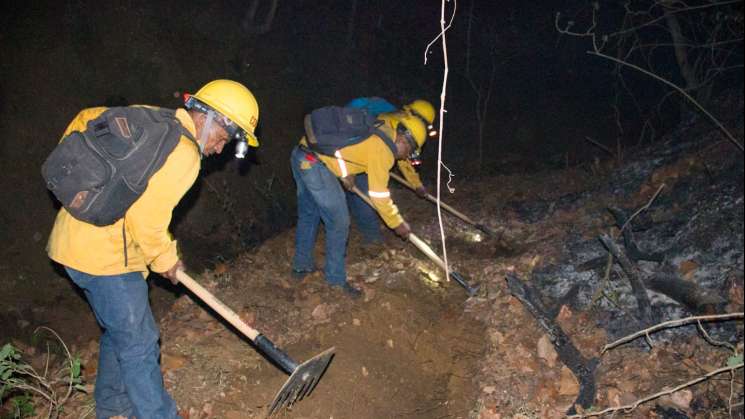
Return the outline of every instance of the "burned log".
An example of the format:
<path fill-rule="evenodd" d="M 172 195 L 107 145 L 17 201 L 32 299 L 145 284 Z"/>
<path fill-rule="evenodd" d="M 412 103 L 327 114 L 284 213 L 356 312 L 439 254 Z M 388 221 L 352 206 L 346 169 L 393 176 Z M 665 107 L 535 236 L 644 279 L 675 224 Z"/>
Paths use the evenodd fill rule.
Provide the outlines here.
<path fill-rule="evenodd" d="M 624 245 L 629 258 L 634 261 L 644 260 L 642 261 L 662 262 L 664 259 L 664 253 L 647 253 L 639 249 L 634 238 L 632 226 L 626 224 L 630 222 L 624 211 L 618 208 L 613 207 L 609 207 L 608 210 L 614 217 L 619 228 L 623 230 Z"/>
<path fill-rule="evenodd" d="M 649 323 L 642 325 L 646 327 L 653 323 L 651 307 L 646 291 L 648 289 L 665 295 L 684 306 L 691 312 L 697 314 L 709 314 L 722 313 L 726 302 L 723 298 L 704 289 L 695 283 L 679 278 L 672 267 L 666 267 L 661 274 L 657 274 L 644 278 L 639 270 L 622 249 L 607 235 L 601 235 L 600 239 L 619 263 L 629 278 L 641 312 L 644 316 L 643 306 L 648 307 L 650 317 L 647 319 L 643 317 L 643 321 Z"/>
<path fill-rule="evenodd" d="M 674 273 L 669 272 L 644 279 L 644 283 L 649 289 L 667 296 L 686 307 L 690 311 L 695 314 L 719 314 L 724 313 L 724 309 L 727 303 L 725 299 L 717 295 L 713 294 L 692 282 L 681 279 Z"/>
<path fill-rule="evenodd" d="M 587 360 L 574 345 L 569 337 L 553 319 L 544 305 L 539 292 L 527 283 L 518 278 L 515 274 L 509 273 L 506 278 L 509 289 L 512 295 L 523 303 L 526 308 L 536 319 L 540 325 L 544 329 L 557 352 L 559 358 L 573 373 L 580 383 L 580 391 L 574 404 L 588 409 L 593 404 L 597 390 L 595 377 L 595 373 L 599 362 L 597 358 Z M 575 414 L 576 410 L 573 406 L 567 414 Z"/>
<path fill-rule="evenodd" d="M 630 261 L 628 257 L 618 246 L 610 236 L 604 234 L 599 237 L 600 240 L 620 264 L 622 269 L 627 275 L 638 305 L 638 309 L 643 327 L 647 327 L 653 324 L 653 320 L 650 300 L 645 286 L 642 280 L 642 276 L 637 267 Z"/>

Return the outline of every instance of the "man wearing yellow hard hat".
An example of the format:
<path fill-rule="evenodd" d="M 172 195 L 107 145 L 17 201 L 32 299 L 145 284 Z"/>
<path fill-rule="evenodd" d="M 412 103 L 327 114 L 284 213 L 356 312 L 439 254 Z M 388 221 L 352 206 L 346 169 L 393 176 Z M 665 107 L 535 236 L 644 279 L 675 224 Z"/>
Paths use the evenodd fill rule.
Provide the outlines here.
<path fill-rule="evenodd" d="M 401 115 L 410 115 L 420 120 L 427 127 L 427 135 L 423 137 L 422 142 L 417 144 L 417 152 L 413 159 L 398 160 L 396 165 L 401 173 L 412 186 L 420 197 L 425 198 L 428 192 L 415 168 L 421 164 L 419 157 L 426 138 L 436 135 L 433 125 L 436 112 L 434 106 L 428 101 L 421 99 L 415 100 L 403 106 L 400 110 L 388 101 L 379 97 L 358 97 L 347 103 L 346 107 L 360 108 L 375 116 L 389 126 L 394 129 L 399 125 Z M 354 193 L 346 192 L 351 216 L 363 237 L 363 248 L 372 253 L 377 253 L 383 241 L 380 226 L 380 218 L 375 210 Z M 356 186 L 363 191 L 368 191 L 368 177 L 363 174 L 355 177 Z"/>
<path fill-rule="evenodd" d="M 324 274 L 327 282 L 332 286 L 339 287 L 353 297 L 360 296 L 360 291 L 348 284 L 345 262 L 350 220 L 346 194 L 340 185 L 339 178 L 346 184 L 355 182 L 350 178 L 360 175 L 366 175 L 368 182 L 364 191 L 370 198 L 377 212 L 389 228 L 402 238 L 407 239 L 411 231 L 392 199 L 388 186 L 390 171 L 397 160 L 405 160 L 415 157 L 426 140 L 426 126 L 417 118 L 405 112 L 398 113 L 391 123 L 373 123 L 363 125 L 374 127 L 371 134 L 351 137 L 339 147 L 331 146 L 331 139 L 336 136 L 327 136 L 329 144 L 319 139 L 331 131 L 323 129 L 313 129 L 313 113 L 306 118 L 306 135 L 292 153 L 291 165 L 298 191 L 298 224 L 296 234 L 296 249 L 293 261 L 293 274 L 298 279 L 316 270 L 314 255 L 315 242 L 320 224 L 324 224 L 326 245 Z M 361 111 L 359 115 L 345 108 L 329 107 L 330 112 L 319 114 L 318 123 L 323 119 L 319 115 L 332 115 L 328 120 L 339 121 L 352 121 L 359 117 L 368 118 L 367 114 Z"/>
<path fill-rule="evenodd" d="M 194 94 L 186 96 L 185 107 L 174 110 L 145 106 L 85 108 L 72 120 L 57 147 L 45 164 L 43 171 L 49 187 L 64 205 L 57 216 L 47 247 L 49 257 L 63 266 L 74 283 L 83 290 L 102 329 L 95 393 L 97 417 L 178 418 L 176 404 L 164 388 L 159 362 L 159 333 L 148 302 L 148 286 L 144 279 L 153 271 L 175 282 L 177 271 L 184 268 L 175 241 L 168 230 L 174 208 L 197 179 L 202 157 L 220 153 L 228 142 L 237 141 L 236 156 L 244 156 L 248 146 L 258 147 L 255 131 L 259 117 L 259 106 L 253 94 L 242 84 L 229 80 L 215 80 L 205 85 Z M 106 150 L 106 154 L 127 156 L 155 143 L 154 151 L 147 153 L 149 171 L 141 173 L 145 178 L 141 188 L 121 189 L 121 184 L 105 185 L 95 190 L 83 188 L 66 199 L 66 191 L 74 187 L 77 180 L 56 169 L 68 158 L 68 150 L 86 144 Z M 132 161 L 117 168 L 122 173 L 133 173 L 143 161 Z M 111 200 L 97 192 L 113 190 Z M 92 174 L 84 171 L 76 174 L 78 180 Z M 122 197 L 129 197 L 132 203 L 122 204 Z M 89 162 L 81 159 L 78 166 L 86 166 Z M 96 171 L 92 165 L 87 171 Z"/>

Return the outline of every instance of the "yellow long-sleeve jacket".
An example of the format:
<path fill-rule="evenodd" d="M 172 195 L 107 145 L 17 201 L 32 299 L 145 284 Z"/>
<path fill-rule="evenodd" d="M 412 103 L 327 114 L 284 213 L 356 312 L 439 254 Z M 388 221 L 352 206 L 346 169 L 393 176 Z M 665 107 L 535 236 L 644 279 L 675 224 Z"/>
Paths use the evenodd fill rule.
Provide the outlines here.
<path fill-rule="evenodd" d="M 131 272 L 142 272 L 145 278 L 149 272 L 148 267 L 156 272 L 166 272 L 179 260 L 176 242 L 168 231 L 174 208 L 194 183 L 199 173 L 201 156 L 196 144 L 183 135 L 176 147 L 159 170 L 153 174 L 145 191 L 126 213 L 124 218 L 111 225 L 101 227 L 80 221 L 73 217 L 63 208 L 59 211 L 47 245 L 47 252 L 50 258 L 61 264 L 92 275 L 113 275 Z M 83 131 L 88 121 L 93 120 L 107 109 L 102 107 L 84 109 L 74 118 L 65 131 L 63 137 L 74 131 Z M 192 119 L 184 109 L 178 109 L 175 115 L 186 130 L 195 135 L 196 130 Z M 125 242 L 127 263 L 125 267 Z"/>
<path fill-rule="evenodd" d="M 384 140 L 375 134 L 357 144 L 343 148 L 337 152 L 335 156 L 319 155 L 320 159 L 330 171 L 340 178 L 364 173 L 368 175 L 369 189 L 368 193 L 376 209 L 387 226 L 394 229 L 402 224 L 404 220 L 392 199 L 388 186 L 391 170 L 396 162 L 396 158 Z M 410 164 L 405 163 L 404 167 L 408 165 L 410 172 L 398 165 L 407 180 L 418 187 L 422 185 L 418 175 L 414 179 L 411 175 L 417 173 Z M 395 138 L 395 131 L 389 127 L 384 126 L 380 128 L 392 138 Z M 302 147 L 307 147 L 307 142 L 304 137 L 300 143 Z"/>

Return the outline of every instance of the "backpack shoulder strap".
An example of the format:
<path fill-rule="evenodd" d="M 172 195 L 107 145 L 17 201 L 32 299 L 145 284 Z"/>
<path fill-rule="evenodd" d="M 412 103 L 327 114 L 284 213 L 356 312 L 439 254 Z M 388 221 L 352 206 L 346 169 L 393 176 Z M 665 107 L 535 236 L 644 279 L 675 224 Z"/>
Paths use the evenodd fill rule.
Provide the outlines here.
<path fill-rule="evenodd" d="M 380 137 L 389 148 L 395 157 L 398 153 L 398 149 L 394 141 L 388 133 L 387 133 L 378 126 L 374 129 L 373 133 Z"/>
<path fill-rule="evenodd" d="M 143 107 L 144 110 L 151 113 L 156 120 L 166 121 L 170 123 L 175 123 L 182 135 L 186 137 L 193 142 L 198 146 L 196 139 L 183 125 L 180 120 L 176 116 L 176 110 L 172 109 L 164 108 L 151 108 Z"/>

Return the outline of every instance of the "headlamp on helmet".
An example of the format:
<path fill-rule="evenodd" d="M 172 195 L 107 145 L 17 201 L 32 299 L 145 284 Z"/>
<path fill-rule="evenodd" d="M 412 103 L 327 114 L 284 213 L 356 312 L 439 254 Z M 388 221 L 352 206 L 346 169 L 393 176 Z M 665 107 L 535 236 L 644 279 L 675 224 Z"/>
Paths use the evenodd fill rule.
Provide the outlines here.
<path fill-rule="evenodd" d="M 191 110 L 195 110 L 203 113 L 214 112 L 219 116 L 215 120 L 226 132 L 228 135 L 228 142 L 234 139 L 236 140 L 235 157 L 241 159 L 245 158 L 249 148 L 247 133 L 239 126 L 232 121 L 228 117 L 221 114 L 195 98 L 189 94 L 184 94 L 185 104 L 185 108 Z"/>
<path fill-rule="evenodd" d="M 437 137 L 438 133 L 433 124 L 429 123 L 425 117 L 423 117 L 420 113 L 415 110 L 410 108 L 409 111 L 411 114 L 419 119 L 423 122 L 427 129 L 428 136 L 432 138 Z"/>

